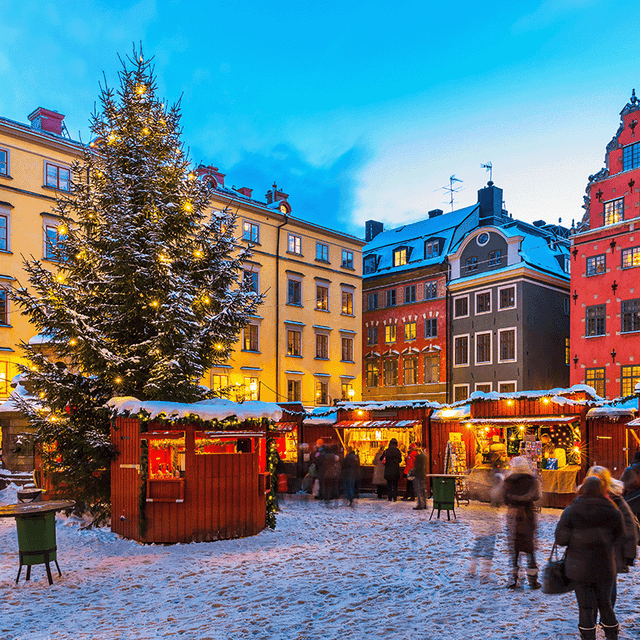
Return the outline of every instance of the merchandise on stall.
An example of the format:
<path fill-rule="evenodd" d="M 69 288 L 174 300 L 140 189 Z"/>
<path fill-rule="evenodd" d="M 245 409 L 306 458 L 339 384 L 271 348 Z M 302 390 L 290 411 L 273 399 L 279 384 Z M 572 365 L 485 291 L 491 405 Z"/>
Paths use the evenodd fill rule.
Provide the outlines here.
<path fill-rule="evenodd" d="M 352 447 L 359 457 L 361 465 L 369 466 L 373 465 L 373 461 L 376 453 L 381 446 L 387 447 L 389 442 L 393 437 L 397 440 L 400 451 L 406 456 L 410 444 L 419 440 L 419 430 L 421 423 L 417 420 L 409 420 L 391 421 L 380 420 L 372 421 L 352 422 L 344 429 L 343 438 L 345 448 Z"/>

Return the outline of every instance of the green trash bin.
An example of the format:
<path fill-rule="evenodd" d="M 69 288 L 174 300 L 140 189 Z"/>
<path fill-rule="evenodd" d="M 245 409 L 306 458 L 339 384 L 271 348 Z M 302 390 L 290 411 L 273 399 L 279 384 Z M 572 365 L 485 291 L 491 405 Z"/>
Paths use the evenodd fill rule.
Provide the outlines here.
<path fill-rule="evenodd" d="M 438 517 L 439 519 L 441 510 L 446 510 L 448 520 L 450 520 L 450 516 L 449 512 L 453 510 L 454 518 L 456 518 L 455 509 L 455 477 L 441 477 L 437 476 L 432 478 L 433 508 L 429 519 L 431 519 L 435 510 L 438 510 Z"/>
<path fill-rule="evenodd" d="M 27 566 L 26 580 L 30 579 L 31 566 L 45 563 L 49 584 L 53 583 L 50 566 L 50 562 L 55 562 L 60 576 L 61 572 L 57 560 L 57 550 L 54 512 L 21 516 L 16 517 L 20 565 L 16 582 L 17 584 L 23 566 Z"/>

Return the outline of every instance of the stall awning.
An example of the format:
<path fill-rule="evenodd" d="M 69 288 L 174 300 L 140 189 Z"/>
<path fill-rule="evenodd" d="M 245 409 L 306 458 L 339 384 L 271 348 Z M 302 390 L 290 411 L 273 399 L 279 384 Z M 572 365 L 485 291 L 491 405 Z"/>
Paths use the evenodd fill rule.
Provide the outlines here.
<path fill-rule="evenodd" d="M 275 423 L 274 429 L 279 432 L 289 432 L 297 430 L 297 423 L 293 422 L 284 422 L 282 423 Z"/>
<path fill-rule="evenodd" d="M 625 426 L 630 427 L 640 427 L 640 418 L 635 418 L 637 419 L 632 420 L 625 425 Z"/>
<path fill-rule="evenodd" d="M 497 425 L 507 426 L 523 424 L 523 423 L 539 425 L 556 424 L 568 424 L 577 421 L 581 418 L 577 416 L 552 416 L 516 417 L 490 418 L 475 418 L 463 421 L 465 424 L 480 425 Z"/>
<path fill-rule="evenodd" d="M 352 429 L 356 428 L 377 429 L 405 428 L 409 428 L 417 426 L 421 424 L 421 420 L 374 420 L 370 421 L 345 421 L 339 422 L 334 425 L 335 428 L 347 428 Z"/>

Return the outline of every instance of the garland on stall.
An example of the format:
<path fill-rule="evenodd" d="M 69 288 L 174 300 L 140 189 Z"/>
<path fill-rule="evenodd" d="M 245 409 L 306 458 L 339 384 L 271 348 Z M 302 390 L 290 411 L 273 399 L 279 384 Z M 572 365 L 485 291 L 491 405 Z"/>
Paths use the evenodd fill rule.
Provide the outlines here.
<path fill-rule="evenodd" d="M 145 539 L 148 526 L 148 521 L 146 513 L 147 497 L 147 482 L 149 475 L 149 445 L 147 440 L 142 440 L 140 444 L 141 448 L 140 455 L 140 471 L 139 506 L 139 534 L 141 539 Z"/>
<path fill-rule="evenodd" d="M 142 432 L 146 431 L 150 425 L 157 425 L 158 427 L 181 424 L 196 424 L 201 426 L 203 431 L 209 430 L 216 431 L 250 430 L 250 429 L 261 430 L 267 430 L 274 422 L 268 418 L 249 418 L 240 422 L 235 416 L 230 416 L 222 420 L 205 420 L 196 414 L 180 417 L 161 414 L 153 418 L 151 418 L 149 413 L 143 410 L 135 414 L 125 411 L 119 414 L 125 417 L 130 417 L 137 418 L 140 422 Z"/>
<path fill-rule="evenodd" d="M 277 508 L 276 499 L 277 483 L 276 466 L 279 459 L 276 446 L 275 439 L 268 435 L 266 444 L 267 456 L 267 470 L 270 474 L 270 491 L 267 495 L 266 506 L 266 523 L 269 528 L 275 529 L 276 525 L 276 515 Z"/>

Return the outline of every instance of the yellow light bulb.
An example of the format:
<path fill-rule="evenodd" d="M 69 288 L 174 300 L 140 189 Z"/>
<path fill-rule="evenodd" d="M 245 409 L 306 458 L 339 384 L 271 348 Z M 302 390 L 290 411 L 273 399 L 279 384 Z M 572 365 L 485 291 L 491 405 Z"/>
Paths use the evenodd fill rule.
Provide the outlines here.
<path fill-rule="evenodd" d="M 198 258 L 202 257 L 203 255 L 202 251 L 198 250 L 195 250 L 194 252 L 194 256 Z"/>
<path fill-rule="evenodd" d="M 156 307 L 158 307 L 158 302 L 154 300 L 154 301 L 151 302 L 151 306 Z"/>
<path fill-rule="evenodd" d="M 206 295 L 203 299 L 203 303 L 206 305 L 207 305 L 211 302 L 210 301 L 209 297 L 206 297 Z"/>
<path fill-rule="evenodd" d="M 67 232 L 67 227 L 64 225 L 59 225 L 58 228 L 58 232 L 63 235 L 65 235 Z"/>
<path fill-rule="evenodd" d="M 120 384 L 122 381 L 123 380 L 119 377 L 115 378 L 115 384 Z"/>
<path fill-rule="evenodd" d="M 144 133 L 142 134 L 148 135 L 150 132 L 148 128 L 146 126 L 145 128 L 143 128 L 142 132 Z"/>
<path fill-rule="evenodd" d="M 223 346 L 221 343 L 217 343 L 215 346 L 215 349 L 221 351 L 219 350 L 223 350 L 224 347 Z"/>
<path fill-rule="evenodd" d="M 143 95 L 146 91 L 146 87 L 143 85 L 138 85 L 136 91 L 138 94 L 139 95 Z"/>
<path fill-rule="evenodd" d="M 77 340 L 73 338 L 69 341 L 69 343 L 70 345 L 75 346 L 77 344 Z"/>
<path fill-rule="evenodd" d="M 62 273 L 58 273 L 56 277 L 56 278 L 58 282 L 63 283 L 65 279 L 64 275 Z"/>
<path fill-rule="evenodd" d="M 113 133 L 111 133 L 108 137 L 108 142 L 111 143 L 115 142 L 116 140 L 116 135 Z"/>
<path fill-rule="evenodd" d="M 193 172 L 190 172 L 188 175 L 188 179 L 191 180 L 195 179 L 196 176 L 195 175 Z"/>
<path fill-rule="evenodd" d="M 188 212 L 190 212 L 193 208 L 191 203 L 189 202 L 185 202 L 184 206 L 184 210 Z"/>

